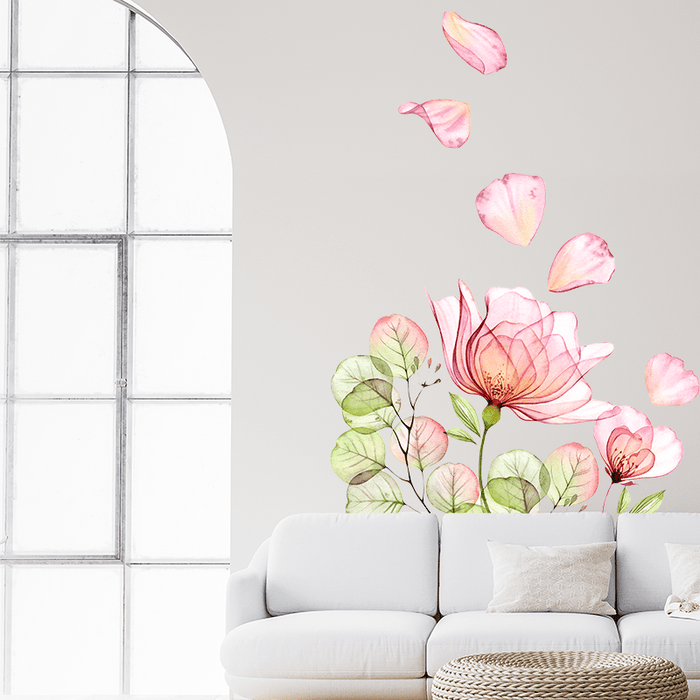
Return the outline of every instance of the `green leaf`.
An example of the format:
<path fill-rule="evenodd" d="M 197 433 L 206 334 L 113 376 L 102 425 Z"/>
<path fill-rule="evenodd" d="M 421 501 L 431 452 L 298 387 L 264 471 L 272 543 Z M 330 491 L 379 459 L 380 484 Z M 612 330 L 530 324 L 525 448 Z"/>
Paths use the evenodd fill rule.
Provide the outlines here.
<path fill-rule="evenodd" d="M 462 464 L 445 463 L 441 465 L 431 472 L 426 481 L 426 492 L 429 502 L 442 512 L 451 513 L 459 513 L 466 512 L 473 507 L 478 498 L 479 490 L 478 479 L 470 468 Z"/>
<path fill-rule="evenodd" d="M 520 477 L 512 476 L 504 478 L 500 477 L 489 480 L 486 486 L 486 490 L 494 501 L 509 510 L 527 514 L 538 504 L 541 499 L 540 493 L 532 483 Z"/>
<path fill-rule="evenodd" d="M 476 411 L 470 402 L 457 395 L 450 393 L 450 396 L 453 408 L 457 416 L 467 428 L 478 436 L 482 435 L 479 428 L 479 418 Z"/>
<path fill-rule="evenodd" d="M 461 513 L 477 514 L 478 513 L 487 513 L 483 506 L 475 504 L 470 507 L 466 509 L 458 511 Z"/>
<path fill-rule="evenodd" d="M 393 425 L 397 418 L 397 414 L 393 408 L 388 408 L 380 409 L 375 412 L 359 417 L 343 411 L 343 418 L 348 426 L 359 433 L 367 434 L 375 432 Z"/>
<path fill-rule="evenodd" d="M 618 501 L 617 510 L 618 513 L 622 513 L 626 511 L 631 502 L 631 496 L 627 488 L 628 487 L 624 487 Z"/>
<path fill-rule="evenodd" d="M 403 496 L 399 487 L 394 479 L 385 473 L 380 473 L 361 485 L 350 485 L 347 490 L 347 496 L 346 513 L 395 513 L 400 511 L 404 504 Z"/>
<path fill-rule="evenodd" d="M 370 335 L 369 344 L 370 353 L 373 357 L 382 359 L 390 368 L 393 375 L 407 380 L 421 365 L 427 356 L 428 348 L 428 340 L 421 328 L 412 320 L 397 314 L 378 319 Z"/>
<path fill-rule="evenodd" d="M 447 435 L 455 439 L 476 444 L 472 437 L 463 429 L 459 428 L 453 428 L 446 431 Z"/>
<path fill-rule="evenodd" d="M 353 390 L 342 400 L 341 407 L 343 411 L 352 415 L 362 417 L 381 409 L 392 406 L 392 398 L 393 388 L 391 383 L 383 379 L 374 378 L 362 381 L 353 388 Z"/>
<path fill-rule="evenodd" d="M 545 464 L 543 464 L 540 470 L 539 477 L 539 487 L 540 493 L 546 494 L 549 490 L 551 483 L 551 476 Z"/>
<path fill-rule="evenodd" d="M 331 390 L 336 401 L 340 406 L 346 396 L 351 393 L 358 384 L 369 379 L 384 379 L 390 383 L 394 382 L 391 370 L 387 363 L 380 358 L 363 355 L 359 355 L 348 358 L 339 364 L 331 380 Z"/>
<path fill-rule="evenodd" d="M 529 512 L 534 509 L 534 513 L 539 510 L 539 503 L 546 493 L 543 489 L 539 488 L 543 479 L 547 478 L 542 476 L 543 463 L 534 455 L 524 450 L 512 450 L 496 457 L 489 468 L 487 481 L 498 478 L 506 479 L 513 477 L 528 483 L 536 490 L 538 496 L 534 504 L 528 488 L 521 486 L 527 490 L 530 510 L 522 511 L 511 507 L 494 499 L 493 507 L 489 504 L 493 512 Z M 487 497 L 491 495 L 487 488 Z"/>
<path fill-rule="evenodd" d="M 576 502 L 582 502 L 587 500 L 597 491 L 599 480 L 599 468 L 592 451 L 578 443 L 573 442 L 562 446 L 553 451 L 546 459 L 544 463 L 551 476 L 550 485 L 546 492 L 553 503 L 555 508 L 561 506 L 566 507 Z"/>
<path fill-rule="evenodd" d="M 345 482 L 353 484 L 362 483 L 370 479 L 385 467 L 385 445 L 383 439 L 375 433 L 363 434 L 350 430 L 341 435 L 336 441 L 336 445 L 331 453 L 331 465 L 336 474 Z"/>
<path fill-rule="evenodd" d="M 662 491 L 657 493 L 649 495 L 640 500 L 629 512 L 632 513 L 652 513 L 656 512 L 662 503 L 665 491 Z"/>

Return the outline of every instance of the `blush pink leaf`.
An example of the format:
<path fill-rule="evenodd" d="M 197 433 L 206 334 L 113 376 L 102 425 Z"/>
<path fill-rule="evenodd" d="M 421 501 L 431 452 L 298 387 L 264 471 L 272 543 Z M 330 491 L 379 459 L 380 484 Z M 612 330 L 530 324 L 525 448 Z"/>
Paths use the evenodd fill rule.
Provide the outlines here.
<path fill-rule="evenodd" d="M 433 419 L 423 416 L 415 417 L 409 436 L 408 430 L 402 423 L 391 436 L 390 447 L 392 453 L 398 460 L 407 465 L 422 470 L 439 462 L 446 452 L 448 445 L 448 437 L 443 426 Z"/>
<path fill-rule="evenodd" d="M 468 512 L 479 499 L 479 489 L 478 480 L 474 472 L 468 466 L 458 463 L 447 463 L 439 466 L 428 476 L 426 483 L 426 494 L 430 503 L 442 512 L 453 513 L 461 513 Z"/>
<path fill-rule="evenodd" d="M 648 362 L 645 369 L 645 380 L 650 400 L 654 405 L 682 405 L 691 401 L 698 395 L 700 388 L 700 383 L 697 376 L 691 370 L 685 370 L 684 361 L 665 352 L 654 356 Z"/>
<path fill-rule="evenodd" d="M 549 274 L 548 283 L 549 290 L 553 292 L 563 292 L 587 285 L 605 283 L 610 280 L 615 270 L 615 260 L 609 249 L 605 240 L 593 233 L 584 233 L 574 237 L 565 243 L 557 253 L 552 263 Z"/>
<path fill-rule="evenodd" d="M 544 181 L 542 177 L 511 173 L 495 180 L 476 196 L 476 208 L 480 219 L 485 226 L 515 245 L 527 246 L 535 235 L 543 218 L 546 196 Z"/>
<path fill-rule="evenodd" d="M 397 314 L 380 318 L 375 325 L 370 335 L 369 344 L 370 355 L 383 361 L 388 364 L 394 376 L 408 379 L 422 364 L 428 354 L 428 340 L 421 328 L 412 320 Z"/>
<path fill-rule="evenodd" d="M 443 32 L 449 44 L 459 56 L 471 66 L 483 74 L 495 73 L 505 67 L 507 62 L 506 50 L 500 37 L 495 31 L 483 25 L 466 21 L 454 12 L 445 12 L 443 16 Z"/>
<path fill-rule="evenodd" d="M 471 122 L 469 104 L 450 100 L 431 100 L 420 104 L 412 102 L 403 103 L 399 108 L 400 114 L 414 114 L 421 117 L 429 126 L 440 142 L 448 148 L 459 148 L 469 139 Z"/>
<path fill-rule="evenodd" d="M 558 448 L 548 456 L 544 463 L 551 477 L 548 495 L 555 507 L 579 504 L 593 496 L 599 485 L 599 469 L 595 457 L 590 449 L 574 442 L 562 446 Z"/>

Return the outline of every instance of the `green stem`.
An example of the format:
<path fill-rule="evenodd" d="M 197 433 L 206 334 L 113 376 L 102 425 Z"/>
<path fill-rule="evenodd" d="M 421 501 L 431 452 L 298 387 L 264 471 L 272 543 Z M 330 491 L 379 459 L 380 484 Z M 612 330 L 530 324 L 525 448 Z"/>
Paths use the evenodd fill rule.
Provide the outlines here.
<path fill-rule="evenodd" d="M 486 500 L 482 476 L 482 467 L 484 444 L 489 427 L 485 426 L 483 432 L 479 453 L 478 470 L 478 478 L 481 495 L 482 506 L 487 513 L 491 513 Z"/>

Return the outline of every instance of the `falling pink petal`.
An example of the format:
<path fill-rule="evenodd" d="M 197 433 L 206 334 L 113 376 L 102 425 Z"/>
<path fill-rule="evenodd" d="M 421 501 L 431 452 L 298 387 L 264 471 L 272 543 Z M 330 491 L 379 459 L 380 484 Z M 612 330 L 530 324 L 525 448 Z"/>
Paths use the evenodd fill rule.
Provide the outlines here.
<path fill-rule="evenodd" d="M 470 134 L 470 109 L 467 103 L 449 100 L 431 100 L 420 104 L 412 102 L 403 103 L 399 108 L 400 114 L 415 114 L 424 119 L 441 143 L 448 148 L 459 148 L 466 142 Z"/>
<path fill-rule="evenodd" d="M 682 405 L 688 403 L 698 395 L 700 388 L 700 383 L 697 376 L 691 370 L 685 370 L 683 360 L 672 356 L 666 352 L 652 357 L 646 365 L 645 378 L 647 388 L 651 402 L 657 405 Z"/>
<path fill-rule="evenodd" d="M 505 48 L 498 34 L 493 30 L 483 25 L 466 21 L 454 12 L 445 12 L 443 16 L 443 31 L 448 42 L 458 55 L 470 65 L 483 74 L 490 74 L 500 70 L 506 66 L 507 60 Z"/>
<path fill-rule="evenodd" d="M 605 240 L 598 236 L 591 233 L 584 233 L 570 239 L 560 248 L 553 261 L 549 272 L 548 285 L 549 290 L 553 292 L 563 292 L 587 285 L 605 283 L 609 281 L 615 270 L 615 261 Z"/>
<path fill-rule="evenodd" d="M 542 177 L 511 173 L 494 181 L 477 195 L 476 204 L 477 212 L 483 224 L 513 244 L 524 246 L 528 245 L 534 237 L 543 218 L 546 196 L 544 181 Z"/>

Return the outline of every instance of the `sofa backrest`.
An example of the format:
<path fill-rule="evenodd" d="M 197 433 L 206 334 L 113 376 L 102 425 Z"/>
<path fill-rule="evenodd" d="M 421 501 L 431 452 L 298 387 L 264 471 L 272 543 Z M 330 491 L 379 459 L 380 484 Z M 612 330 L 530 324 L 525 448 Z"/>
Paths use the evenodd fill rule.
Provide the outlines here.
<path fill-rule="evenodd" d="M 614 541 L 614 524 L 611 515 L 599 513 L 491 514 L 447 514 L 443 517 L 440 562 L 439 608 L 442 615 L 466 611 L 485 610 L 493 596 L 493 571 L 487 540 L 505 543 L 532 546 L 552 546 Z M 615 568 L 613 559 L 611 579 L 607 601 L 615 608 Z"/>
<path fill-rule="evenodd" d="M 266 597 L 268 610 L 272 615 L 318 610 L 392 610 L 424 613 L 432 616 L 437 613 L 438 523 L 434 515 L 400 514 L 303 514 L 290 516 L 281 521 L 272 533 L 268 558 Z"/>
<path fill-rule="evenodd" d="M 618 519 L 617 534 L 618 545 L 617 550 L 618 608 L 620 614 L 663 609 L 666 599 L 672 593 L 670 570 L 664 543 L 700 544 L 700 513 L 655 513 L 651 514 L 621 514 Z"/>

